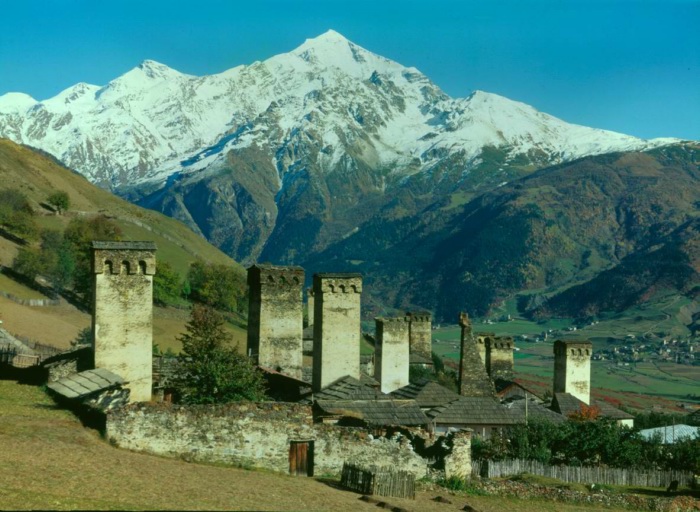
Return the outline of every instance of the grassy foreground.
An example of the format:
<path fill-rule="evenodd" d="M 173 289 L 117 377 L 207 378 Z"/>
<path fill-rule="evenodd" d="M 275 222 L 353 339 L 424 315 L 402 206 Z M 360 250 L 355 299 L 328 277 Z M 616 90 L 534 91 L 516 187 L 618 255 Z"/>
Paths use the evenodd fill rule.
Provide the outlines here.
<path fill-rule="evenodd" d="M 348 511 L 377 510 L 377 506 L 361 502 L 358 494 L 338 489 L 332 481 L 290 477 L 258 471 L 195 464 L 125 451 L 110 446 L 94 431 L 84 428 L 71 413 L 56 408 L 40 388 L 18 384 L 10 381 L 0 381 L 0 474 L 3 484 L 0 488 L 0 507 L 4 510 L 53 509 L 65 510 L 85 509 L 248 510 L 331 510 Z M 445 489 L 420 491 L 416 500 L 386 499 L 391 505 L 411 511 L 457 511 L 467 503 L 483 512 L 510 511 L 517 512 L 592 511 L 593 507 L 565 505 L 561 503 L 477 496 L 451 495 Z M 448 497 L 452 504 L 436 503 L 431 499 L 439 495 Z"/>

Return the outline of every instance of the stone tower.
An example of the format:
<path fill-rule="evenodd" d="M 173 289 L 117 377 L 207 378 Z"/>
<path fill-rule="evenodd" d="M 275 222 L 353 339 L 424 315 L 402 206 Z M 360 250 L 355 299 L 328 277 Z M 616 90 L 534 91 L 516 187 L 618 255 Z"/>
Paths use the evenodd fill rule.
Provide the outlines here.
<path fill-rule="evenodd" d="M 486 353 L 486 364 L 487 372 L 493 381 L 513 381 L 513 355 L 514 343 L 512 337 L 488 337 L 486 341 L 487 342 Z"/>
<path fill-rule="evenodd" d="M 314 298 L 313 289 L 311 286 L 307 291 L 307 310 L 308 326 L 314 326 Z"/>
<path fill-rule="evenodd" d="M 476 346 L 481 360 L 486 368 L 487 362 L 487 347 L 490 343 L 491 339 L 495 338 L 495 333 L 484 333 L 483 332 L 474 334 Z"/>
<path fill-rule="evenodd" d="M 554 380 L 553 385 L 554 393 L 569 393 L 590 406 L 590 381 L 592 346 L 590 341 L 567 341 L 557 340 L 554 344 Z"/>
<path fill-rule="evenodd" d="M 260 366 L 278 371 L 300 380 L 302 379 L 303 354 L 303 308 L 302 289 L 304 281 L 304 273 L 303 268 L 267 265 L 254 265 L 248 268 L 249 302 L 247 349 L 254 362 Z"/>
<path fill-rule="evenodd" d="M 491 397 L 495 398 L 495 389 L 492 381 L 487 374 L 486 369 L 478 353 L 472 330 L 471 321 L 466 313 L 460 313 L 459 320 L 459 324 L 461 327 L 461 344 L 460 361 L 458 381 L 458 391 L 460 395 L 474 397 Z"/>
<path fill-rule="evenodd" d="M 314 329 L 313 390 L 318 391 L 340 378 L 349 376 L 360 379 L 360 338 L 361 334 L 360 315 L 360 303 L 362 288 L 362 278 L 360 274 L 350 273 L 320 273 L 313 276 L 314 306 Z"/>
<path fill-rule="evenodd" d="M 395 318 L 376 318 L 375 373 L 375 378 L 380 384 L 382 393 L 389 393 L 409 384 L 409 332 L 411 317 L 399 317 Z"/>
<path fill-rule="evenodd" d="M 427 312 L 408 312 L 409 328 L 410 352 L 418 354 L 430 360 L 432 356 L 432 321 L 431 314 Z"/>
<path fill-rule="evenodd" d="M 93 241 L 91 246 L 94 281 L 93 310 L 93 347 L 95 367 L 109 370 L 124 378 L 130 391 L 130 401 L 150 401 L 152 393 L 152 307 L 153 279 L 156 269 L 156 245 L 152 242 L 109 242 Z"/>

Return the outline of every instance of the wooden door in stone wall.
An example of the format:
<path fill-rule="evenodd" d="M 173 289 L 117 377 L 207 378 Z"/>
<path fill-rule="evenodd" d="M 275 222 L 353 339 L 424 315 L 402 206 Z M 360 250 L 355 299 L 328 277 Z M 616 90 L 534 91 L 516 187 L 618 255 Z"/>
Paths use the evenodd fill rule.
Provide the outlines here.
<path fill-rule="evenodd" d="M 314 441 L 290 441 L 289 454 L 289 462 L 290 474 L 296 476 L 313 476 L 313 455 Z"/>

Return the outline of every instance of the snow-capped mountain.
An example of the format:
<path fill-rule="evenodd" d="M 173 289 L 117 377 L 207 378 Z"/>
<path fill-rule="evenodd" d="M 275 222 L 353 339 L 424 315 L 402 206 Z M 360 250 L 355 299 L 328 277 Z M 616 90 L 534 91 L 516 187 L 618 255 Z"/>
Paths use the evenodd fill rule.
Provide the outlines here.
<path fill-rule="evenodd" d="M 0 96 L 0 136 L 45 150 L 97 183 L 117 190 L 148 181 L 163 181 L 174 172 L 193 172 L 223 161 L 228 151 L 253 146 L 274 148 L 269 164 L 280 180 L 295 167 L 301 134 L 312 137 L 319 150 L 315 164 L 323 171 L 332 170 L 350 152 L 372 167 L 391 168 L 397 174 L 411 174 L 431 169 L 438 161 L 458 152 L 463 173 L 478 163 L 483 146 L 507 147 L 508 160 L 535 151 L 551 163 L 609 151 L 640 149 L 667 143 L 666 139 L 647 141 L 616 133 L 568 124 L 525 105 L 496 95 L 478 91 L 463 99 L 451 99 L 415 68 L 406 67 L 361 48 L 332 30 L 290 52 L 247 66 L 239 66 L 219 74 L 199 77 L 184 74 L 149 59 L 102 87 L 80 83 L 47 100 L 39 102 L 24 94 L 11 93 Z"/>

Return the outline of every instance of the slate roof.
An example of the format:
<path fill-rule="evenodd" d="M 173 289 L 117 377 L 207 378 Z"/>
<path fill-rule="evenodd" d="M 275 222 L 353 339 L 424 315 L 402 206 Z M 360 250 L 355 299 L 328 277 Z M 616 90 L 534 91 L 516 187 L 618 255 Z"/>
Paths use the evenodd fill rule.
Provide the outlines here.
<path fill-rule="evenodd" d="M 118 375 L 102 368 L 98 368 L 77 373 L 63 378 L 57 381 L 47 384 L 47 387 L 53 391 L 67 398 L 81 398 L 94 393 L 125 383 L 124 379 Z"/>
<path fill-rule="evenodd" d="M 458 394 L 442 386 L 435 382 L 424 379 L 418 381 L 391 392 L 390 395 L 398 399 L 412 399 L 416 401 L 421 408 L 431 408 L 451 402 L 459 398 Z"/>
<path fill-rule="evenodd" d="M 551 409 L 565 417 L 569 417 L 570 415 L 580 413 L 583 406 L 587 406 L 584 402 L 569 393 L 554 393 Z M 590 406 L 597 407 L 600 411 L 600 416 L 603 417 L 618 420 L 634 419 L 634 416 L 623 411 L 613 406 L 606 402 L 592 399 Z"/>
<path fill-rule="evenodd" d="M 327 414 L 359 419 L 371 426 L 416 426 L 429 424 L 430 420 L 423 412 L 415 401 L 411 400 L 317 400 L 316 404 L 323 412 Z"/>
<path fill-rule="evenodd" d="M 497 402 L 493 398 L 485 397 L 465 397 L 463 396 L 452 402 L 438 406 L 427 412 L 427 415 L 437 424 L 450 425 L 454 424 L 465 425 L 512 425 L 520 422 L 519 420 L 503 406 Z"/>
<path fill-rule="evenodd" d="M 561 423 L 566 421 L 565 417 L 555 412 L 548 408 L 538 400 L 533 398 L 528 398 L 526 402 L 526 399 L 517 399 L 503 405 L 517 418 L 519 422 L 525 422 L 526 416 L 526 404 L 527 402 L 527 418 L 532 419 L 552 422 L 553 423 Z"/>
<path fill-rule="evenodd" d="M 391 400 L 390 396 L 385 394 L 368 384 L 370 382 L 377 382 L 369 377 L 363 382 L 350 376 L 341 378 L 314 394 L 314 400 Z M 366 378 L 363 375 L 362 379 Z"/>
<path fill-rule="evenodd" d="M 684 425 L 673 425 L 662 427 L 640 430 L 640 434 L 647 440 L 651 440 L 658 436 L 660 437 L 663 444 L 672 444 L 684 438 L 696 438 L 700 439 L 700 427 Z"/>
<path fill-rule="evenodd" d="M 111 250 L 144 250 L 155 251 L 157 248 L 155 242 L 151 241 L 92 241 L 92 248 L 96 249 Z"/>

